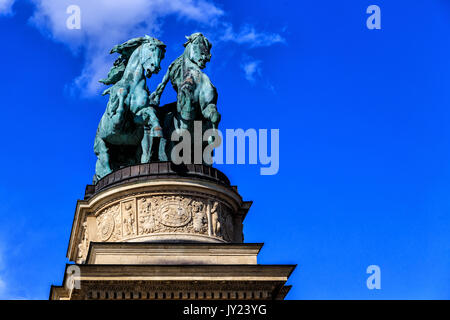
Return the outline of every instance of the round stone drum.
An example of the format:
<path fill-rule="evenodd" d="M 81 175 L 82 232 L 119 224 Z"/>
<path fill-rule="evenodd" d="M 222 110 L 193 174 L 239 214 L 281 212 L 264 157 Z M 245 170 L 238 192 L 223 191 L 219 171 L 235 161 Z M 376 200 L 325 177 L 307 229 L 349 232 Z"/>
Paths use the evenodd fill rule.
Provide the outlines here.
<path fill-rule="evenodd" d="M 176 166 L 169 162 L 144 164 L 123 168 L 105 177 L 94 186 L 88 186 L 84 200 L 78 202 L 75 217 L 75 221 L 71 236 L 68 255 L 71 261 L 82 263 L 86 260 L 90 242 L 194 242 L 219 243 L 228 242 L 239 243 L 243 242 L 243 221 L 252 203 L 243 201 L 235 187 L 231 187 L 228 179 L 223 173 L 209 166 L 199 165 Z"/>

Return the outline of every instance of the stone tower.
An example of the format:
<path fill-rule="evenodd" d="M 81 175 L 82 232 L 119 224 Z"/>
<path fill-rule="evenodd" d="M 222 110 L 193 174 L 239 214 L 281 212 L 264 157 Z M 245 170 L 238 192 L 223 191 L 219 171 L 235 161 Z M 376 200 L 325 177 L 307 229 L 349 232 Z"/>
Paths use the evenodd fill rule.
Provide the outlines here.
<path fill-rule="evenodd" d="M 284 299 L 290 288 L 285 284 L 294 269 L 295 265 L 261 265 L 257 263 L 257 256 L 263 244 L 243 242 L 243 222 L 252 203 L 243 200 L 237 190 L 223 173 L 209 166 L 201 165 L 188 165 L 176 166 L 170 162 L 156 162 L 125 167 L 106 176 L 94 185 L 87 185 L 84 199 L 77 202 L 67 254 L 68 259 L 76 264 L 66 265 L 66 273 L 61 286 L 51 286 L 50 300 L 108 299 Z"/>

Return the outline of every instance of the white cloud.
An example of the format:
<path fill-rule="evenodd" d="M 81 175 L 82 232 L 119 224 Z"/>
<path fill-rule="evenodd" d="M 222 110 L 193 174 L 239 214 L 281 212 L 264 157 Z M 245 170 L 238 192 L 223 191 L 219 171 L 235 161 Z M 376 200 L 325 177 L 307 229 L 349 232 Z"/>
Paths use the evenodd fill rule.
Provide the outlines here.
<path fill-rule="evenodd" d="M 146 34 L 157 36 L 161 33 L 160 28 L 163 18 L 170 15 L 174 15 L 178 18 L 197 22 L 201 24 L 212 26 L 216 23 L 218 18 L 224 14 L 222 10 L 206 0 L 96 0 L 32 0 L 36 5 L 36 10 L 31 21 L 36 27 L 56 41 L 66 44 L 75 53 L 82 52 L 86 61 L 80 76 L 73 82 L 77 87 L 83 89 L 85 95 L 96 94 L 101 87 L 97 80 L 105 77 L 115 58 L 107 54 L 114 45 L 135 36 Z M 69 16 L 66 11 L 70 5 L 78 5 L 81 10 L 81 29 L 67 29 L 66 22 Z"/>
<path fill-rule="evenodd" d="M 224 24 L 224 33 L 219 40 L 226 41 L 230 41 L 235 42 L 239 44 L 247 44 L 251 47 L 263 47 L 270 46 L 276 43 L 286 43 L 285 39 L 279 34 L 275 33 L 261 32 L 257 32 L 253 26 L 247 24 L 243 26 L 239 32 L 234 32 L 232 24 Z"/>
<path fill-rule="evenodd" d="M 31 0 L 37 8 L 29 21 L 43 33 L 55 41 L 62 43 L 69 47 L 74 54 L 82 54 L 84 62 L 80 75 L 67 87 L 70 92 L 86 96 L 97 95 L 104 87 L 97 81 L 106 76 L 116 56 L 107 54 L 113 46 L 127 40 L 132 37 L 148 34 L 156 37 L 161 36 L 161 27 L 165 17 L 174 16 L 179 20 L 195 22 L 210 35 L 213 41 L 232 42 L 252 48 L 269 46 L 278 43 L 284 43 L 285 39 L 277 33 L 257 32 L 253 26 L 246 24 L 236 33 L 232 24 L 224 20 L 225 12 L 210 0 Z M 80 6 L 81 18 L 81 29 L 67 29 L 67 19 L 71 16 L 67 12 L 67 8 L 72 5 Z M 249 63 L 244 69 L 247 79 L 254 79 L 255 75 L 261 72 L 258 62 Z M 0 0 L 1 3 L 12 0 Z"/>
<path fill-rule="evenodd" d="M 15 0 L 0 0 L 0 15 L 7 15 L 12 14 L 12 7 L 14 3 Z"/>
<path fill-rule="evenodd" d="M 245 77 L 249 82 L 254 83 L 256 79 L 256 77 L 260 77 L 262 72 L 261 67 L 261 61 L 259 60 L 254 60 L 250 58 L 246 58 L 247 61 L 242 64 L 241 66 L 244 72 L 245 76 Z"/>

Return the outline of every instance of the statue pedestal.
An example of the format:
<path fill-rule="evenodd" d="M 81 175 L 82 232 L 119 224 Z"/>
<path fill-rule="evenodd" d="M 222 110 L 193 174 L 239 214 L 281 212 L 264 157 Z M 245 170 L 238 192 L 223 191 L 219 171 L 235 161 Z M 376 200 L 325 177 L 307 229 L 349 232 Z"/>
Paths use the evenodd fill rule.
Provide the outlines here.
<path fill-rule="evenodd" d="M 236 188 L 231 186 L 226 176 L 216 169 L 202 165 L 176 166 L 169 162 L 144 164 L 123 168 L 105 177 L 94 186 L 87 186 L 84 200 L 78 201 L 67 253 L 69 260 L 75 262 L 77 271 L 71 278 L 80 285 L 72 288 L 66 278 L 62 287 L 52 286 L 50 300 L 69 299 L 273 299 L 283 299 L 290 288 L 284 285 L 295 266 L 289 265 L 257 265 L 257 256 L 262 244 L 243 244 L 243 221 L 252 203 L 243 201 Z M 73 272 L 73 265 L 67 265 L 66 270 Z"/>

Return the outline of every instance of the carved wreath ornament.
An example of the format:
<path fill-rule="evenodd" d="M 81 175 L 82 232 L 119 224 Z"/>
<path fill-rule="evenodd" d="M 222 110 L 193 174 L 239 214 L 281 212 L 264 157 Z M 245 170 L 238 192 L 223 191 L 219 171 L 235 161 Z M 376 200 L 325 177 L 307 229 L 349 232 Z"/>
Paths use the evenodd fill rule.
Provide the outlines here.
<path fill-rule="evenodd" d="M 114 213 L 118 212 L 119 207 L 118 205 L 114 205 L 104 211 L 106 212 L 100 216 L 97 221 L 100 239 L 103 241 L 107 241 L 111 236 L 114 230 L 115 223 L 114 220 L 114 216 L 113 218 Z"/>

